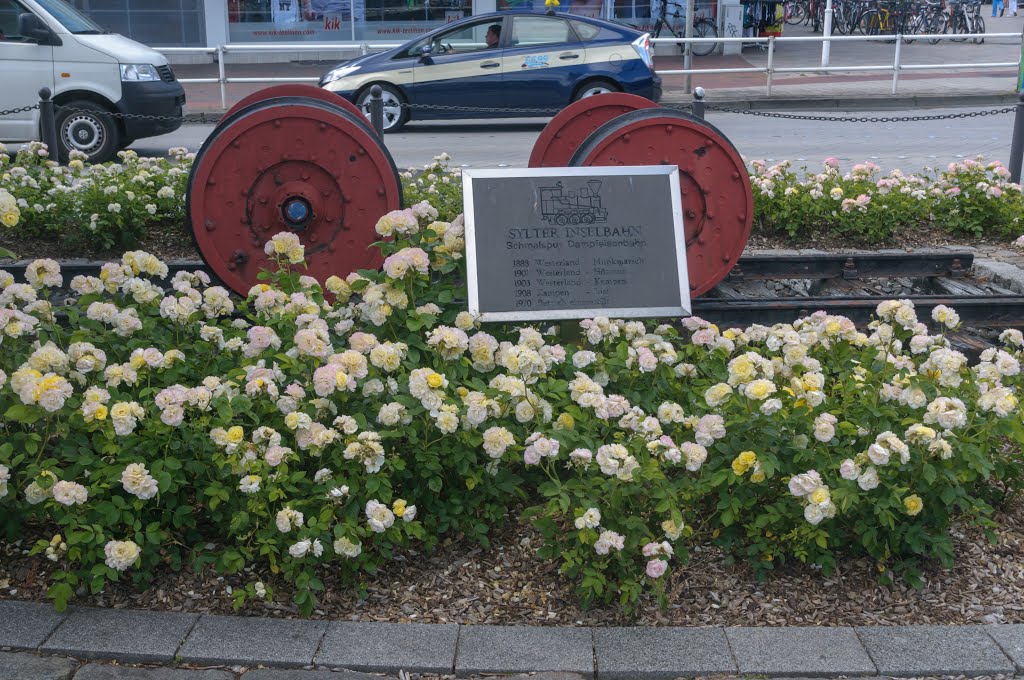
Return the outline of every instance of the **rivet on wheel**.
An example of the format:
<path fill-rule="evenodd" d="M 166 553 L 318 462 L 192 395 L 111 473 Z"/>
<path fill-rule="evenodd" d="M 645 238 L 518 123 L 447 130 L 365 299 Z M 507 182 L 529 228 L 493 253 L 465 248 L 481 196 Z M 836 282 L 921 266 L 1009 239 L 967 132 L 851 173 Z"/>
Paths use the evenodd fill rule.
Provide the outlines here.
<path fill-rule="evenodd" d="M 279 120 L 275 120 L 273 121 L 273 125 L 276 129 L 277 128 L 281 127 L 281 121 Z"/>
<path fill-rule="evenodd" d="M 216 225 L 214 221 L 210 219 L 206 219 L 208 220 L 205 220 L 204 225 L 207 231 L 212 231 L 215 229 Z"/>
<path fill-rule="evenodd" d="M 212 186 L 216 184 L 216 182 L 215 178 L 211 177 L 207 179 L 207 185 Z"/>

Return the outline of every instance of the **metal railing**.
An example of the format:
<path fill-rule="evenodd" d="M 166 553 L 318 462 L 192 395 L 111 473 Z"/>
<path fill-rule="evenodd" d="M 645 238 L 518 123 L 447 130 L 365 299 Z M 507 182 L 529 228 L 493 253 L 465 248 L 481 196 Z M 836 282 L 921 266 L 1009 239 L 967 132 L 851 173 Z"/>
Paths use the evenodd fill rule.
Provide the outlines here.
<path fill-rule="evenodd" d="M 688 39 L 666 38 L 651 39 L 651 43 L 686 43 L 699 44 L 718 43 L 767 44 L 767 58 L 764 66 L 733 68 L 670 69 L 656 71 L 660 75 L 681 75 L 735 73 L 764 73 L 766 77 L 766 94 L 771 97 L 774 74 L 818 72 L 892 72 L 891 94 L 898 94 L 899 77 L 902 71 L 954 70 L 971 69 L 1003 69 L 1020 67 L 1020 57 L 1011 62 L 947 63 L 939 64 L 908 64 L 903 62 L 902 56 L 903 34 L 865 36 L 793 36 L 694 38 Z M 894 57 L 891 63 L 879 64 L 835 66 L 825 64 L 791 67 L 775 67 L 774 62 L 776 45 L 782 43 L 817 42 L 823 43 L 823 55 L 828 52 L 824 47 L 834 42 L 891 42 L 895 39 Z M 1017 40 L 1019 45 L 1024 38 L 1023 33 L 989 33 L 985 34 L 934 34 L 906 36 L 912 39 L 945 40 L 999 39 L 1008 38 Z"/>
<path fill-rule="evenodd" d="M 912 71 L 1020 68 L 1020 57 L 1013 61 L 994 62 L 926 64 L 904 63 L 902 55 L 903 35 L 873 35 L 869 36 L 823 35 L 813 36 L 679 38 L 651 38 L 651 44 L 719 44 L 734 43 L 767 45 L 766 65 L 734 68 L 711 68 L 657 69 L 658 75 L 678 75 L 744 73 L 763 73 L 766 77 L 766 95 L 772 96 L 774 74 L 819 72 L 892 72 L 891 94 L 897 94 L 901 72 Z M 218 76 L 214 78 L 182 78 L 178 81 L 184 84 L 219 84 L 222 109 L 227 109 L 227 85 L 235 83 L 253 83 L 318 82 L 318 77 L 228 77 L 225 68 L 225 55 L 230 53 L 315 52 L 352 50 L 364 55 L 371 51 L 389 49 L 402 44 L 395 42 L 340 42 L 336 43 L 278 43 L 274 44 L 246 43 L 221 45 L 216 47 L 172 48 L 158 48 L 165 55 L 209 54 L 213 56 L 218 65 Z M 827 53 L 832 42 L 891 42 L 894 38 L 896 43 L 892 63 L 838 66 L 828 65 Z M 805 66 L 778 67 L 774 65 L 776 45 L 802 42 L 822 42 L 822 63 Z M 917 39 L 962 41 L 976 39 L 1015 39 L 1019 46 L 1024 39 L 1024 33 L 990 33 L 986 34 L 932 34 L 908 36 Z"/>

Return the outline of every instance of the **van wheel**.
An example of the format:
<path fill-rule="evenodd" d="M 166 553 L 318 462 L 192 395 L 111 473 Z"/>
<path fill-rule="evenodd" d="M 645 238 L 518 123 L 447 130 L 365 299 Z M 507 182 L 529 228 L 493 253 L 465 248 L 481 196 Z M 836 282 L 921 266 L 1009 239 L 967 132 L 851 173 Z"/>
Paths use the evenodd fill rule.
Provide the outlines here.
<path fill-rule="evenodd" d="M 77 150 L 86 154 L 90 163 L 101 163 L 113 159 L 120 146 L 120 135 L 116 124 L 108 112 L 92 102 L 79 100 L 57 106 L 56 122 L 59 158 L 62 163 L 67 163 L 71 150 Z"/>

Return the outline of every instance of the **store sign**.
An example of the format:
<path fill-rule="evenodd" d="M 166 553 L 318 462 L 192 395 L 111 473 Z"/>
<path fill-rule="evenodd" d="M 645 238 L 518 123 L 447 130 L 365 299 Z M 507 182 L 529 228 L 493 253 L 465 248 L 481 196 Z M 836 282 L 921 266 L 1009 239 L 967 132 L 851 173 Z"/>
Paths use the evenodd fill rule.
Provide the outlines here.
<path fill-rule="evenodd" d="M 469 311 L 487 321 L 574 319 L 598 316 L 627 317 L 656 317 L 690 315 L 690 305 L 678 169 L 674 166 L 544 168 L 497 170 L 467 170 L 463 171 L 468 275 Z"/>

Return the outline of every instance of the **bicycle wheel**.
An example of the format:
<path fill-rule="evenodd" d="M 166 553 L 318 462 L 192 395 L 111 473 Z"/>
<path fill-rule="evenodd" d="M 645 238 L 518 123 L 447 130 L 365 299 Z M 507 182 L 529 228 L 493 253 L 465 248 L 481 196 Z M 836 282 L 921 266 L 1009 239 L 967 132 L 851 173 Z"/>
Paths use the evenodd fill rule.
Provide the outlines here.
<path fill-rule="evenodd" d="M 878 35 L 881 24 L 881 20 L 877 10 L 867 10 L 861 17 L 858 27 L 858 29 L 862 35 Z"/>
<path fill-rule="evenodd" d="M 943 33 L 943 26 L 944 22 L 941 18 L 930 15 L 925 20 L 922 32 L 929 35 L 934 35 Z M 928 43 L 933 45 L 939 43 L 941 39 L 935 38 L 928 38 Z"/>
<path fill-rule="evenodd" d="M 964 18 L 960 14 L 956 14 L 949 19 L 945 24 L 943 28 L 943 33 L 951 35 L 968 33 Z M 962 42 L 966 40 L 966 38 L 952 38 L 950 42 Z"/>
<path fill-rule="evenodd" d="M 806 17 L 806 10 L 804 4 L 796 0 L 787 0 L 784 6 L 785 18 L 785 23 L 789 25 L 797 25 L 804 21 Z"/>
<path fill-rule="evenodd" d="M 717 27 L 713 21 L 707 18 L 699 18 L 695 24 L 693 30 L 693 38 L 719 38 Z M 712 54 L 718 47 L 720 43 L 714 42 L 706 43 L 694 43 L 692 46 L 692 54 L 699 56 L 706 56 Z"/>
<path fill-rule="evenodd" d="M 985 25 L 984 18 L 978 13 L 973 18 L 973 24 L 971 29 L 973 33 L 981 34 L 985 34 Z M 973 40 L 976 44 L 980 44 L 984 43 L 984 38 L 974 38 Z"/>
<path fill-rule="evenodd" d="M 914 42 L 916 38 L 907 36 L 915 36 L 921 34 L 923 31 L 923 18 L 919 15 L 914 15 L 907 20 L 903 28 L 904 40 L 905 44 L 910 44 Z"/>

